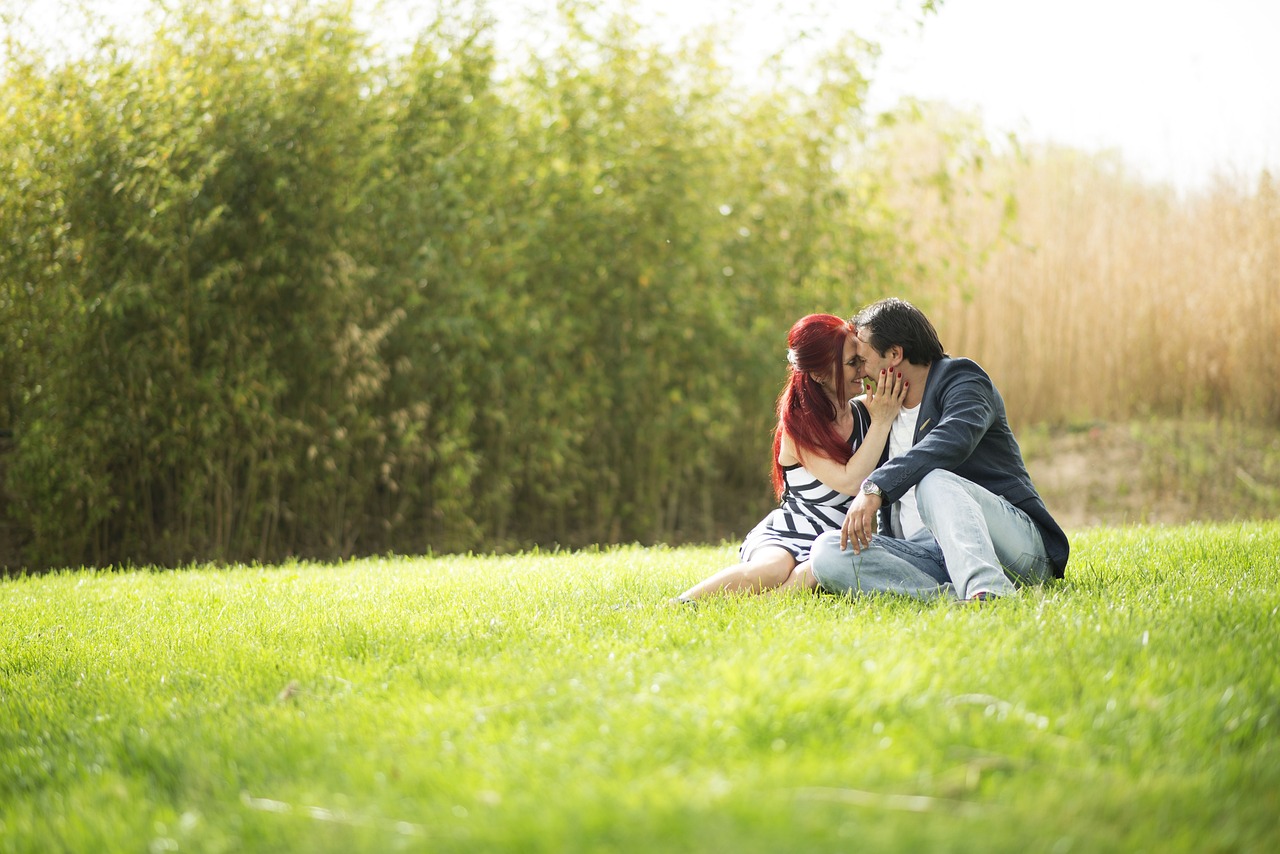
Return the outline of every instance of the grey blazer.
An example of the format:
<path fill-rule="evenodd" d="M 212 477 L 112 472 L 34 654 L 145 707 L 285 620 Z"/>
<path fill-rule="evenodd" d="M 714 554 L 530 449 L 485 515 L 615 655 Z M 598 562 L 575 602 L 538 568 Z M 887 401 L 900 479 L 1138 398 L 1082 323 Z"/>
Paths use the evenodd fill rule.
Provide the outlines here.
<path fill-rule="evenodd" d="M 1033 485 L 1017 443 L 1008 424 L 1004 401 L 983 369 L 969 359 L 945 357 L 932 365 L 926 383 L 912 447 L 908 452 L 888 461 L 888 442 L 878 468 L 868 478 L 883 490 L 884 501 L 879 520 L 880 534 L 892 536 L 889 507 L 933 469 L 946 469 L 997 494 L 1025 512 L 1038 528 L 1056 577 L 1063 577 L 1069 553 L 1067 537 L 1050 513 Z"/>

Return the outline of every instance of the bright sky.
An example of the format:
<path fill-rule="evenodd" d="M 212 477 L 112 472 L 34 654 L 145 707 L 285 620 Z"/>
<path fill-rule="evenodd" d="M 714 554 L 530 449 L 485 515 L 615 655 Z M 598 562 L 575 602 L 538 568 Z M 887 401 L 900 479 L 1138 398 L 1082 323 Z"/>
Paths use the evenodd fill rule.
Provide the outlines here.
<path fill-rule="evenodd" d="M 1050 140 L 1085 150 L 1117 150 L 1137 173 L 1187 189 L 1207 186 L 1215 176 L 1251 180 L 1265 167 L 1280 175 L 1280 0 L 942 0 L 940 11 L 922 18 L 917 0 L 790 0 L 782 8 L 813 10 L 808 16 L 825 34 L 848 28 L 882 45 L 882 55 L 873 80 L 873 106 L 883 108 L 908 95 L 978 110 L 991 132 L 1013 131 L 1023 140 Z M 754 21 L 733 46 L 749 69 L 781 31 L 777 0 L 640 0 L 673 21 L 732 7 L 752 9 Z"/>
<path fill-rule="evenodd" d="M 1012 131 L 1025 140 L 1050 140 L 1086 150 L 1115 149 L 1139 174 L 1189 189 L 1208 185 L 1215 174 L 1250 181 L 1265 167 L 1280 174 L 1280 0 L 942 0 L 940 11 L 921 20 L 918 0 L 635 0 L 635 6 L 675 34 L 735 9 L 739 24 L 727 48 L 746 77 L 788 36 L 803 28 L 817 45 L 848 29 L 881 44 L 883 50 L 872 87 L 873 108 L 888 107 L 905 94 L 978 110 L 992 133 Z M 519 8 L 550 9 L 556 0 L 489 0 L 509 38 L 518 39 L 529 33 Z M 393 35 L 405 32 L 404 8 L 432 6 L 423 0 L 385 0 L 394 11 L 373 17 L 373 27 Z M 0 7 L 26 7 L 27 20 L 56 28 L 58 0 L 2 0 Z M 146 0 L 95 0 L 117 22 L 135 17 Z M 371 8 L 377 0 L 357 0 L 357 7 Z"/>
<path fill-rule="evenodd" d="M 1084 149 L 1116 148 L 1140 173 L 1188 188 L 1207 184 L 1216 170 L 1226 177 L 1255 177 L 1264 167 L 1280 174 L 1280 3 L 1275 0 L 946 0 L 937 18 L 929 18 L 923 32 L 886 44 L 879 78 L 885 88 L 976 106 L 990 125 L 1032 139 L 1051 139 Z"/>

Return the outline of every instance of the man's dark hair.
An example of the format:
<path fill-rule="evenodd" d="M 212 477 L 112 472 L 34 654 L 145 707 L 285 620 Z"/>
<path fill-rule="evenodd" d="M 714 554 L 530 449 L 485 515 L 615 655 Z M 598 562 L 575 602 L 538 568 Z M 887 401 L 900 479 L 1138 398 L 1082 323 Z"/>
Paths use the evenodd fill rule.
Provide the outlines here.
<path fill-rule="evenodd" d="M 896 298 L 886 298 L 865 307 L 851 321 L 859 330 L 866 329 L 869 334 L 867 341 L 882 355 L 893 346 L 901 346 L 905 360 L 915 365 L 928 365 L 946 356 L 935 328 L 921 311 L 906 301 Z"/>

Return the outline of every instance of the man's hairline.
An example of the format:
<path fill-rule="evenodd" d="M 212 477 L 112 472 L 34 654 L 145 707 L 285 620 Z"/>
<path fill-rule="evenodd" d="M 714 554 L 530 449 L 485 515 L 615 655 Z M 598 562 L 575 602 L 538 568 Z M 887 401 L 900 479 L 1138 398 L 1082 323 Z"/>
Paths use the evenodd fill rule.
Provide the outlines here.
<path fill-rule="evenodd" d="M 925 367 L 931 366 L 936 360 L 931 360 L 921 363 L 917 363 L 906 357 L 905 348 L 900 344 L 890 344 L 883 350 L 879 349 L 872 341 L 861 339 L 860 332 L 864 329 L 868 330 L 870 336 L 874 336 L 871 324 L 865 324 L 860 326 L 855 325 L 854 337 L 859 343 L 864 344 L 872 348 L 878 354 L 883 357 L 895 346 L 902 347 L 903 351 L 903 360 L 909 364 Z M 943 354 L 945 358 L 945 351 Z"/>

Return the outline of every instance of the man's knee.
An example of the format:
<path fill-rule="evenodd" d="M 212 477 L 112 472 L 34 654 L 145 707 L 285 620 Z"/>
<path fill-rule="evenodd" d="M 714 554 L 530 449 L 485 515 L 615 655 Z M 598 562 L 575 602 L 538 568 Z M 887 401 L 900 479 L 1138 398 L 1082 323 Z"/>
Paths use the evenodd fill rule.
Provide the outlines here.
<path fill-rule="evenodd" d="M 810 558 L 811 571 L 820 584 L 829 579 L 832 573 L 838 570 L 842 562 L 842 555 L 843 551 L 840 546 L 840 531 L 830 531 L 820 535 L 815 541 L 811 549 Z"/>
<path fill-rule="evenodd" d="M 939 469 L 935 469 L 924 476 L 916 486 L 916 497 L 918 509 L 924 522 L 929 525 L 933 509 L 943 509 L 953 507 L 956 501 L 957 490 L 963 491 L 968 481 L 951 471 Z"/>
<path fill-rule="evenodd" d="M 917 486 L 917 493 L 918 499 L 923 496 L 932 497 L 967 483 L 965 479 L 951 471 L 942 469 L 935 469 L 924 476 Z"/>

